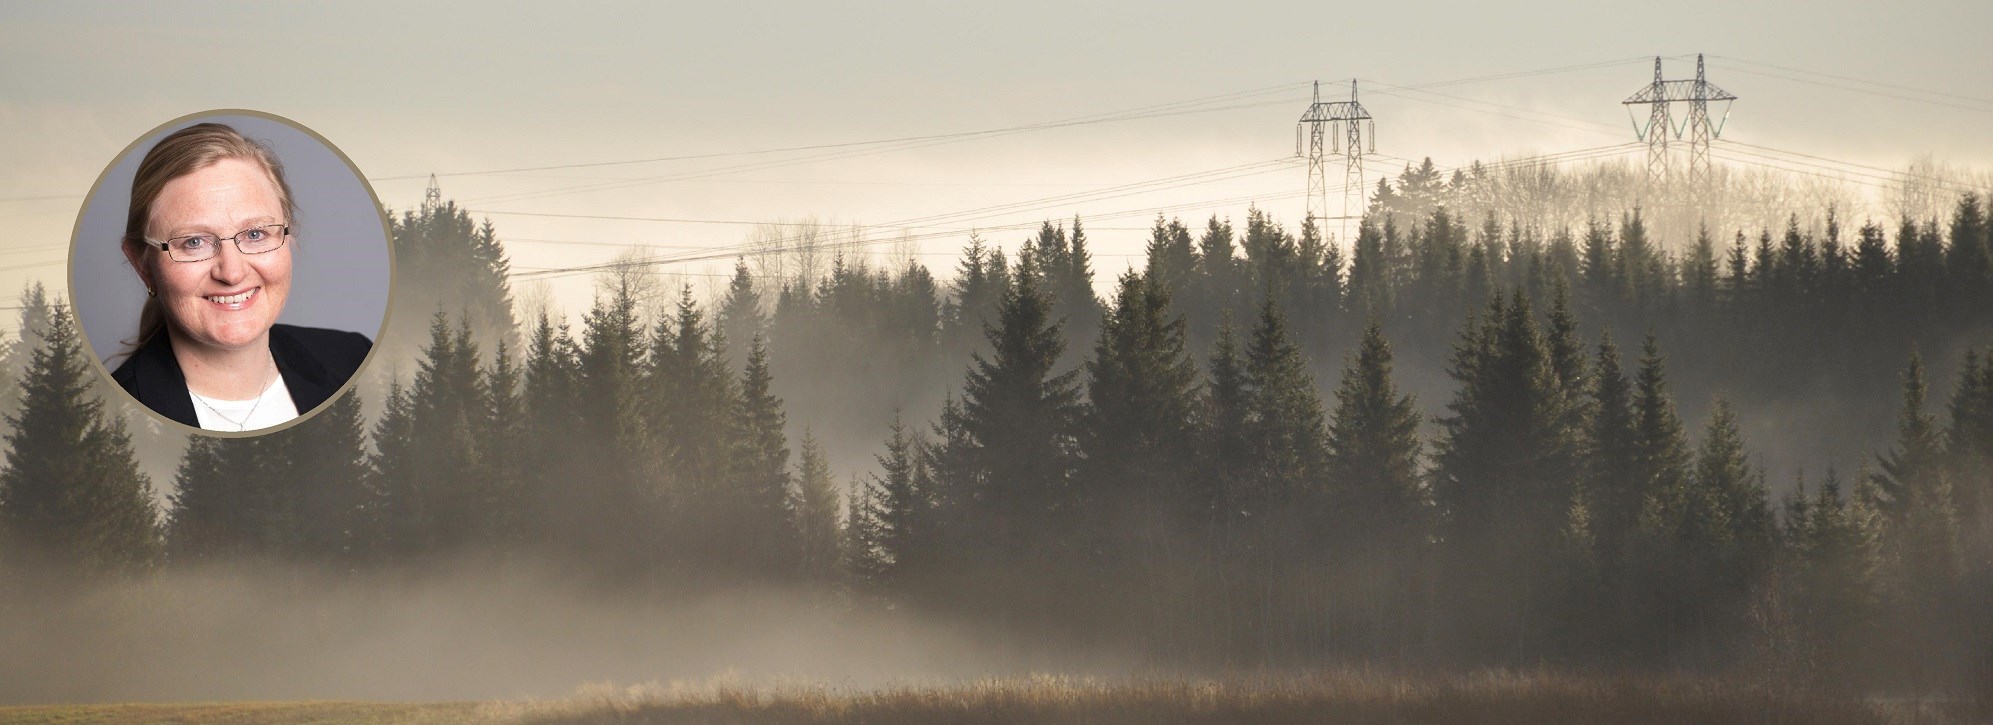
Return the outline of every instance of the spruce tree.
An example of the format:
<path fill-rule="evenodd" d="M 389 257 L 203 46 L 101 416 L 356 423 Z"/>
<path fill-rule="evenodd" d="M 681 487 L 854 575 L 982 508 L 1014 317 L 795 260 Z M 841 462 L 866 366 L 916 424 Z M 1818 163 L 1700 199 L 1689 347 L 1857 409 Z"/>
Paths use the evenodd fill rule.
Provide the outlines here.
<path fill-rule="evenodd" d="M 1244 357 L 1248 433 L 1251 440 L 1251 456 L 1258 470 L 1264 494 L 1278 500 L 1293 501 L 1294 497 L 1318 492 L 1325 465 L 1325 419 L 1321 403 L 1305 360 L 1288 330 L 1285 315 L 1275 300 L 1265 300 Z"/>
<path fill-rule="evenodd" d="M 349 390 L 310 420 L 271 435 L 285 470 L 275 483 L 296 492 L 297 557 L 350 569 L 369 558 L 379 537 L 371 518 L 371 479 L 366 456 L 366 432 L 358 390 Z"/>
<path fill-rule="evenodd" d="M 1693 463 L 1693 473 L 1651 493 L 1640 522 L 1640 557 L 1634 573 L 1643 588 L 1647 617 L 1661 637 L 1655 644 L 1662 654 L 1703 661 L 1720 656 L 1710 648 L 1725 637 L 1740 636 L 1747 624 L 1747 603 L 1753 587 L 1769 563 L 1774 529 L 1762 475 L 1750 467 L 1734 412 L 1726 401 L 1718 400 Z"/>
<path fill-rule="evenodd" d="M 572 529 L 561 532 L 562 541 L 574 549 L 574 554 L 600 562 L 609 570 L 633 570 L 653 565 L 649 527 L 657 522 L 654 490 L 648 483 L 653 472 L 643 462 L 657 459 L 657 452 L 644 453 L 648 444 L 642 383 L 644 372 L 644 334 L 638 310 L 641 282 L 628 275 L 617 275 L 600 282 L 594 305 L 584 318 L 583 337 L 576 356 L 574 408 L 576 426 L 571 460 L 576 464 L 567 476 L 566 505 L 574 510 Z"/>
<path fill-rule="evenodd" d="M 1655 334 L 1650 331 L 1644 340 L 1632 408 L 1635 435 L 1633 439 L 1634 466 L 1632 483 L 1635 496 L 1643 497 L 1681 485 L 1688 475 L 1691 458 L 1686 437 L 1667 388 L 1665 365 Z"/>
<path fill-rule="evenodd" d="M 375 548 L 377 555 L 386 560 L 407 560 L 426 552 L 431 546 L 433 531 L 427 482 L 405 473 L 415 466 L 412 408 L 408 389 L 392 377 L 382 412 L 373 425 L 374 452 L 369 458 L 371 524 L 381 537 Z"/>
<path fill-rule="evenodd" d="M 931 572 L 929 567 L 938 557 L 931 484 L 918 441 L 910 435 L 895 410 L 884 454 L 874 456 L 881 470 L 867 481 L 861 509 L 864 530 L 870 545 L 876 548 L 875 559 L 867 574 L 880 591 L 902 597 L 913 594 L 909 589 Z"/>
<path fill-rule="evenodd" d="M 1385 256 L 1383 234 L 1373 219 L 1366 217 L 1361 224 L 1353 247 L 1348 282 L 1348 308 L 1353 313 L 1380 318 L 1390 309 L 1392 300 L 1389 272 L 1389 261 Z"/>
<path fill-rule="evenodd" d="M 1872 479 L 1881 497 L 1882 508 L 1890 524 L 1888 541 L 1909 598 L 1928 602 L 1950 586 L 1959 572 L 1958 521 L 1944 464 L 1943 440 L 1934 415 L 1925 411 L 1926 388 L 1921 357 L 1913 354 L 1903 376 L 1903 402 L 1899 419 L 1897 443 L 1892 451 L 1878 457 L 1878 469 Z"/>
<path fill-rule="evenodd" d="M 169 498 L 172 505 L 166 520 L 167 541 L 175 564 L 203 563 L 211 560 L 255 552 L 258 542 L 246 540 L 257 527 L 251 516 L 256 512 L 250 503 L 255 471 L 240 470 L 240 455 L 231 456 L 231 440 L 203 435 L 192 435 L 177 470 L 173 494 Z M 253 441 L 241 441 L 240 446 L 252 445 Z"/>
<path fill-rule="evenodd" d="M 1542 655 L 1547 635 L 1544 614 L 1554 595 L 1549 583 L 1559 577 L 1548 567 L 1564 537 L 1576 475 L 1577 435 L 1567 427 L 1566 404 L 1526 297 L 1518 292 L 1510 302 L 1495 298 L 1482 318 L 1469 321 L 1455 350 L 1451 374 L 1461 385 L 1443 418 L 1436 456 L 1434 494 L 1448 518 L 1444 534 L 1452 634 L 1462 653 L 1476 658 L 1527 659 Z"/>
<path fill-rule="evenodd" d="M 841 551 L 838 523 L 840 498 L 824 452 L 812 433 L 806 430 L 803 436 L 796 475 L 796 484 L 790 509 L 793 513 L 792 524 L 798 544 L 797 562 L 802 580 L 825 591 L 836 583 L 840 569 Z"/>
<path fill-rule="evenodd" d="M 1352 575 L 1341 579 L 1342 585 L 1356 590 L 1342 598 L 1356 600 L 1354 622 L 1359 636 L 1367 640 L 1362 649 L 1376 655 L 1407 643 L 1412 634 L 1408 614 L 1416 605 L 1416 583 L 1420 580 L 1423 544 L 1430 530 L 1429 500 L 1420 469 L 1420 413 L 1413 396 L 1400 394 L 1392 377 L 1392 350 L 1375 318 L 1366 325 L 1361 342 L 1345 366 L 1336 394 L 1336 406 L 1327 430 L 1325 476 L 1334 513 L 1330 521 L 1333 560 Z"/>
<path fill-rule="evenodd" d="M 0 345 L 0 411 L 21 411 L 23 385 L 34 351 L 43 348 L 50 318 L 51 310 L 46 289 L 39 281 L 25 283 L 18 298 L 18 338 Z"/>
<path fill-rule="evenodd" d="M 741 404 L 723 355 L 724 342 L 713 337 L 688 285 L 681 288 L 675 316 L 660 316 L 653 333 L 648 368 L 641 381 L 643 446 L 650 454 L 639 456 L 638 509 L 664 525 L 653 528 L 643 548 L 661 547 L 668 559 L 682 568 L 679 575 L 724 575 L 738 568 L 737 550 L 724 541 L 725 532 L 745 524 L 747 513 L 765 502 L 746 502 L 750 490 L 729 485 L 731 420 L 736 420 Z"/>
<path fill-rule="evenodd" d="M 1241 510 L 1239 504 L 1245 500 L 1241 486 L 1251 461 L 1251 434 L 1247 427 L 1248 405 L 1244 364 L 1234 336 L 1230 316 L 1226 315 L 1219 328 L 1209 364 L 1210 372 L 1198 427 L 1204 438 L 1200 449 L 1206 461 L 1200 478 L 1208 483 L 1204 489 L 1193 493 L 1193 504 L 1209 515 L 1207 539 L 1214 543 L 1206 548 L 1217 550 L 1219 542 L 1229 542 Z"/>
<path fill-rule="evenodd" d="M 729 343 L 731 349 L 727 350 L 727 358 L 737 374 L 745 369 L 747 349 L 741 346 L 767 335 L 768 321 L 763 309 L 763 301 L 744 257 L 737 258 L 734 272 L 716 317 L 716 329 L 720 337 Z"/>
<path fill-rule="evenodd" d="M 1075 516 L 1079 513 L 1071 482 L 1074 459 L 1073 427 L 1079 404 L 1074 372 L 1053 373 L 1064 344 L 1059 326 L 1049 319 L 1051 303 L 1040 288 L 1042 277 L 1029 250 L 1019 258 L 1013 284 L 1002 300 L 996 322 L 985 327 L 992 354 L 973 353 L 959 405 L 944 408 L 940 429 L 941 445 L 934 468 L 951 516 L 960 516 L 965 529 L 957 538 L 967 549 L 953 552 L 969 567 L 987 567 L 986 582 L 1001 582 L 1024 572 L 1057 570 L 1070 560 Z M 1013 622 L 1026 604 L 1011 585 L 1004 596 L 984 601 L 981 606 L 996 605 L 1003 620 Z M 1060 588 L 1044 584 L 1039 590 L 1054 597 Z M 976 596 L 974 591 L 958 591 L 955 595 Z"/>
<path fill-rule="evenodd" d="M 1993 562 L 1993 358 L 1982 358 L 1976 351 L 1967 351 L 1949 404 L 1950 424 L 1945 431 L 1946 466 L 1961 530 L 1961 547 L 1985 562 Z"/>
<path fill-rule="evenodd" d="M 1183 558 L 1176 549 L 1195 511 L 1192 490 L 1197 441 L 1193 421 L 1197 406 L 1198 373 L 1186 350 L 1185 321 L 1173 310 L 1167 289 L 1132 271 L 1122 276 L 1114 304 L 1104 320 L 1092 360 L 1086 364 L 1088 397 L 1078 440 L 1083 459 L 1079 473 L 1093 541 L 1088 547 L 1095 561 L 1094 586 L 1125 596 L 1143 592 L 1132 601 L 1110 596 L 1092 598 L 1122 626 L 1135 623 L 1126 616 L 1131 607 L 1151 616 L 1132 618 L 1149 627 L 1159 626 L 1165 604 L 1157 594 L 1172 586 L 1163 579 L 1177 574 L 1164 565 Z"/>
<path fill-rule="evenodd" d="M 701 512 L 722 519 L 733 537 L 741 541 L 739 566 L 761 576 L 776 576 L 794 568 L 795 538 L 789 522 L 789 452 L 784 431 L 785 421 L 781 400 L 774 395 L 766 349 L 759 337 L 752 339 L 741 385 L 741 407 L 736 427 L 731 477 L 735 492 L 728 503 L 738 504 L 729 510 Z"/>
<path fill-rule="evenodd" d="M 1796 489 L 1787 503 L 1782 535 L 1792 562 L 1791 582 L 1801 631 L 1829 682 L 1847 685 L 1866 655 L 1862 647 L 1870 641 L 1880 599 L 1879 576 L 1882 564 L 1881 518 L 1864 492 L 1868 484 L 1859 482 L 1854 495 L 1844 495 L 1832 469 L 1818 491 L 1809 497 L 1802 487 Z"/>
<path fill-rule="evenodd" d="M 1189 307 L 1197 290 L 1196 283 L 1200 261 L 1189 231 L 1178 218 L 1166 221 L 1159 213 L 1145 251 L 1146 265 L 1143 275 L 1144 279 L 1161 286 L 1179 306 Z"/>
<path fill-rule="evenodd" d="M 556 325 L 551 312 L 542 310 L 534 322 L 522 371 L 520 402 L 523 414 L 518 459 L 521 465 L 519 502 L 531 513 L 520 521 L 527 542 L 540 546 L 568 540 L 568 534 L 582 532 L 585 506 L 579 506 L 574 484 L 577 473 L 576 449 L 584 444 L 584 428 L 577 412 L 579 355 L 565 322 Z M 586 526 L 599 526 L 601 522 L 589 522 Z"/>
<path fill-rule="evenodd" d="M 430 530 L 417 536 L 427 541 L 425 553 L 449 552 L 489 542 L 494 534 L 492 516 L 499 504 L 488 456 L 486 396 L 478 366 L 480 354 L 467 316 L 455 328 L 440 310 L 432 318 L 429 343 L 422 349 L 415 378 L 407 390 L 410 443 L 401 467 L 382 474 L 408 480 L 397 487 L 423 500 L 420 506 Z"/>
<path fill-rule="evenodd" d="M 89 578 L 132 576 L 156 564 L 161 554 L 159 518 L 150 481 L 139 471 L 123 417 L 107 411 L 90 388 L 94 379 L 66 303 L 59 299 L 52 303 L 41 346 L 33 350 L 21 382 L 20 408 L 6 416 L 12 427 L 4 469 L 0 469 L 0 535 L 6 536 L 5 554 L 48 566 L 56 575 Z"/>
<path fill-rule="evenodd" d="M 1714 309 L 1717 299 L 1718 277 L 1718 261 L 1706 220 L 1699 224 L 1695 242 L 1682 262 L 1682 285 L 1685 296 L 1695 314 L 1705 315 Z"/>
<path fill-rule="evenodd" d="M 522 362 L 516 358 L 509 334 L 498 339 L 490 367 L 484 370 L 478 387 L 484 395 L 482 410 L 475 411 L 475 421 L 480 424 L 479 442 L 486 474 L 490 478 L 488 499 L 492 510 L 485 516 L 493 543 L 508 548 L 516 547 L 525 537 L 526 520 L 536 512 L 528 503 L 528 469 L 531 465 L 524 455 L 529 427 L 529 411 L 526 407 Z"/>
<path fill-rule="evenodd" d="M 1392 377 L 1392 350 L 1376 319 L 1366 325 L 1360 345 L 1350 358 L 1336 392 L 1336 407 L 1328 427 L 1326 473 L 1342 525 L 1349 528 L 1352 540 L 1385 542 L 1404 547 L 1418 540 L 1426 501 L 1419 465 L 1422 444 L 1419 433 L 1420 416 L 1414 396 L 1400 393 Z"/>
<path fill-rule="evenodd" d="M 1192 422 L 1198 374 L 1186 350 L 1184 320 L 1174 312 L 1168 290 L 1131 271 L 1122 277 L 1113 308 L 1106 317 L 1092 360 L 1085 365 L 1089 403 L 1079 443 L 1089 462 L 1096 467 L 1089 476 L 1097 486 L 1112 486 L 1123 491 L 1096 491 L 1113 511 L 1137 500 L 1181 501 L 1180 491 L 1149 488 L 1164 482 L 1151 475 L 1181 471 L 1193 449 Z"/>
<path fill-rule="evenodd" d="M 1620 355 L 1608 331 L 1601 334 L 1590 397 L 1591 418 L 1586 442 L 1587 460 L 1584 492 L 1595 536 L 1606 561 L 1615 562 L 1633 529 L 1650 491 L 1638 473 L 1636 441 L 1638 434 L 1631 384 L 1623 373 Z"/>

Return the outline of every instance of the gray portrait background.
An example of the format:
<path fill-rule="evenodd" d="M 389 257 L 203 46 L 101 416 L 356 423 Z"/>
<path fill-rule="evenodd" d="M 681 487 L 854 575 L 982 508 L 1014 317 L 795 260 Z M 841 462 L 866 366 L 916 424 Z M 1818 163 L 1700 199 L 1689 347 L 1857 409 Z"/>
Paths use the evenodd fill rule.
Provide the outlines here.
<path fill-rule="evenodd" d="M 183 119 L 147 136 L 114 163 L 85 202 L 72 242 L 70 292 L 79 324 L 95 355 L 113 369 L 125 348 L 121 341 L 134 337 L 146 291 L 119 247 L 138 161 L 164 136 L 194 123 L 219 122 L 271 147 L 282 163 L 298 209 L 293 225 L 293 267 L 291 288 L 280 323 L 354 331 L 378 341 L 385 322 L 391 277 L 388 242 L 377 203 L 364 181 L 339 154 L 310 134 L 276 120 L 258 116 L 219 113 Z"/>

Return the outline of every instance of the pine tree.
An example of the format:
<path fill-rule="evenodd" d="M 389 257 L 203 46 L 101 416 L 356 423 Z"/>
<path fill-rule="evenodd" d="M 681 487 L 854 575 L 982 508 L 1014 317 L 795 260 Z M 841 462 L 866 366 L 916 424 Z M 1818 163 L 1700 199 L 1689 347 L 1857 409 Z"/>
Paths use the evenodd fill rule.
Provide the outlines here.
<path fill-rule="evenodd" d="M 133 576 L 158 562 L 161 552 L 158 515 L 150 481 L 140 472 L 123 418 L 105 411 L 103 403 L 89 390 L 93 377 L 66 304 L 59 299 L 52 304 L 41 347 L 34 348 L 21 381 L 20 407 L 7 417 L 12 427 L 4 469 L 0 469 L 0 532 L 7 542 L 1 553 L 48 565 L 54 573 L 85 578 Z"/>

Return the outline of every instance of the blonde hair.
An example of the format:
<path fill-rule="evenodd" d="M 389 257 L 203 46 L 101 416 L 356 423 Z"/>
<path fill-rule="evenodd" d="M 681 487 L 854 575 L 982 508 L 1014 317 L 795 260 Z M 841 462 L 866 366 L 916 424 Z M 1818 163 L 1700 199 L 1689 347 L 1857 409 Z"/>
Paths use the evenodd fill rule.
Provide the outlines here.
<path fill-rule="evenodd" d="M 156 249 L 145 243 L 145 236 L 153 205 L 171 181 L 204 169 L 225 159 L 242 159 L 254 162 L 263 168 L 275 185 L 286 219 L 295 226 L 296 208 L 280 161 L 267 145 L 246 137 L 228 125 L 210 122 L 193 125 L 168 135 L 151 148 L 140 162 L 133 180 L 126 226 L 121 242 L 133 259 L 149 260 Z M 124 342 L 134 351 L 161 331 L 165 323 L 162 307 L 157 298 L 149 295 L 141 312 L 137 336 Z"/>

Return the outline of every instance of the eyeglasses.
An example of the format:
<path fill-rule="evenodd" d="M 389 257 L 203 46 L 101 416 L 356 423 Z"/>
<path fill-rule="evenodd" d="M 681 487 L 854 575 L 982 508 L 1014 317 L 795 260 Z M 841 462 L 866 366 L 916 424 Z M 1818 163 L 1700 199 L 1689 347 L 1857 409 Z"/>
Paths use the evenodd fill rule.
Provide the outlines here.
<path fill-rule="evenodd" d="M 222 238 L 207 234 L 197 234 L 172 238 L 163 242 L 146 239 L 145 243 L 166 252 L 176 262 L 197 262 L 212 258 L 219 253 Z M 272 224 L 241 231 L 229 238 L 242 254 L 260 254 L 270 252 L 282 247 L 289 235 L 288 224 Z"/>

